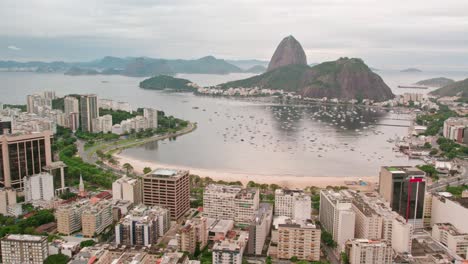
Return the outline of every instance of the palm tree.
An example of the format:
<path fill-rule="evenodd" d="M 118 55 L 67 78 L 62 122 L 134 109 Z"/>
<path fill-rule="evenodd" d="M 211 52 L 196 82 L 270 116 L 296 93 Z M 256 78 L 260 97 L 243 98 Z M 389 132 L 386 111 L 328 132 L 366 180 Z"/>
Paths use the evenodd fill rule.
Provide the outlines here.
<path fill-rule="evenodd" d="M 126 170 L 127 175 L 134 169 L 132 165 L 128 163 L 124 163 L 122 167 Z"/>
<path fill-rule="evenodd" d="M 146 174 L 150 173 L 152 170 L 150 167 L 146 167 L 143 169 L 143 173 Z"/>

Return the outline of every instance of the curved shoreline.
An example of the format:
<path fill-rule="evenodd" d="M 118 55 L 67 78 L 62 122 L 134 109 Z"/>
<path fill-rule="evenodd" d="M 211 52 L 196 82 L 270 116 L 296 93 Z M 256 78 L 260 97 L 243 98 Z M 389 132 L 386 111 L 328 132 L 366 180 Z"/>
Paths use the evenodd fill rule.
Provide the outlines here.
<path fill-rule="evenodd" d="M 120 164 L 129 163 L 134 167 L 134 171 L 141 175 L 144 167 L 149 167 L 153 169 L 159 168 L 178 169 L 189 170 L 191 174 L 197 175 L 201 177 L 209 177 L 215 180 L 221 180 L 231 182 L 239 181 L 246 185 L 249 181 L 253 181 L 257 183 L 262 183 L 270 184 L 274 183 L 287 188 L 297 188 L 302 189 L 309 186 L 323 187 L 332 186 L 346 186 L 350 188 L 362 190 L 373 190 L 378 182 L 378 176 L 368 176 L 358 177 L 348 176 L 338 177 L 316 176 L 303 176 L 277 175 L 253 174 L 241 172 L 230 172 L 181 166 L 160 163 L 152 161 L 145 161 L 119 154 L 115 154 L 114 157 L 118 160 Z M 368 184 L 364 186 L 356 185 L 348 185 L 349 182 L 356 182 L 360 180 L 364 181 Z"/>

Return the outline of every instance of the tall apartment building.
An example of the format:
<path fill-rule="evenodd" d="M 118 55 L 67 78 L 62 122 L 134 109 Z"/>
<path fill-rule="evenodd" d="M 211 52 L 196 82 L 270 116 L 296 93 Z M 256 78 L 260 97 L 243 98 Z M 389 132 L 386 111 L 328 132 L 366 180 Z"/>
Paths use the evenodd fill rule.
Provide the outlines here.
<path fill-rule="evenodd" d="M 350 239 L 354 239 L 355 218 L 355 214 L 352 209 L 352 196 L 348 191 L 344 190 L 336 192 L 327 189 L 325 190 L 321 190 L 320 195 L 320 205 L 319 218 L 321 223 L 325 230 L 332 234 L 334 240 L 338 245 L 337 250 L 339 252 L 343 251 L 345 242 Z"/>
<path fill-rule="evenodd" d="M 204 207 L 204 215 L 209 218 L 222 219 L 229 220 L 233 219 L 238 224 L 250 225 L 251 221 L 253 221 L 256 213 L 259 207 L 259 190 L 256 188 L 244 188 L 237 186 L 233 186 L 210 184 L 205 188 L 203 197 Z"/>
<path fill-rule="evenodd" d="M 148 246 L 152 244 L 156 244 L 158 239 L 164 235 L 170 228 L 170 214 L 168 210 L 158 206 L 149 207 L 142 205 L 140 205 L 131 210 L 115 227 L 116 244 L 120 245 L 121 244 L 131 246 L 137 245 L 142 246 Z"/>
<path fill-rule="evenodd" d="M 192 254 L 195 252 L 197 246 L 199 245 L 201 251 L 206 245 L 207 247 L 208 239 L 207 219 L 203 217 L 199 218 L 192 219 L 187 221 L 184 226 L 180 228 L 177 235 L 178 247 L 179 251 L 188 252 Z"/>
<path fill-rule="evenodd" d="M 68 114 L 68 127 L 74 132 L 78 131 L 80 119 L 79 117 L 79 113 L 73 113 L 75 112 Z"/>
<path fill-rule="evenodd" d="M 82 233 L 84 237 L 93 237 L 103 232 L 106 228 L 112 224 L 113 218 L 112 209 L 112 205 L 111 201 L 107 200 L 101 200 L 94 204 L 88 204 L 83 210 L 81 215 L 82 227 Z"/>
<path fill-rule="evenodd" d="M 42 115 L 45 109 L 52 109 L 52 100 L 51 98 L 47 98 L 42 95 L 36 94 L 32 95 L 27 95 L 27 112 L 29 113 L 33 113 L 38 115 Z"/>
<path fill-rule="evenodd" d="M 451 251 L 462 257 L 463 259 L 467 259 L 468 249 L 468 234 L 459 232 L 454 226 L 449 223 L 439 223 L 433 225 L 432 232 L 432 237 L 437 241 L 441 243 L 447 247 Z"/>
<path fill-rule="evenodd" d="M 468 143 L 468 118 L 459 117 L 461 118 L 453 117 L 451 117 L 444 121 L 443 131 L 443 135 L 444 137 L 455 141 L 459 143 Z"/>
<path fill-rule="evenodd" d="M 315 261 L 320 261 L 320 248 L 321 230 L 315 225 L 310 222 L 303 222 L 300 224 L 280 224 L 278 228 L 278 242 L 277 255 L 279 259 L 289 259 L 295 256 L 300 260 Z"/>
<path fill-rule="evenodd" d="M 17 201 L 16 192 L 14 189 L 10 188 L 1 188 L 0 191 L 0 214 L 5 215 L 9 214 L 8 213 L 8 208 L 11 206 L 15 205 Z"/>
<path fill-rule="evenodd" d="M 97 97 L 95 94 L 90 94 L 88 95 L 82 95 L 80 99 L 80 111 L 81 123 L 80 121 L 82 131 L 85 132 L 92 132 L 93 130 L 92 124 L 92 120 L 98 117 L 99 117 L 99 111 Z"/>
<path fill-rule="evenodd" d="M 409 222 L 413 224 L 415 228 L 423 228 L 424 216 L 424 208 L 426 188 L 425 175 L 426 173 L 417 168 L 409 166 L 401 166 L 385 167 L 385 166 L 381 168 L 379 180 L 379 194 L 389 203 L 391 208 L 405 218 Z"/>
<path fill-rule="evenodd" d="M 27 202 L 35 200 L 40 200 L 49 201 L 53 199 L 55 193 L 53 176 L 51 174 L 43 172 L 35 175 L 29 176 L 24 177 L 24 189 L 25 201 Z"/>
<path fill-rule="evenodd" d="M 393 252 L 392 247 L 382 240 L 358 239 L 354 239 L 347 242 L 346 247 L 346 251 L 349 258 L 349 264 L 375 264 L 377 263 L 382 264 L 392 264 L 393 260 L 392 256 Z"/>
<path fill-rule="evenodd" d="M 70 96 L 66 96 L 64 99 L 64 113 L 66 117 L 66 126 L 74 131 L 78 130 L 79 124 L 79 101 L 77 98 Z"/>
<path fill-rule="evenodd" d="M 112 116 L 110 115 L 105 115 L 103 116 L 102 116 L 92 119 L 92 132 L 95 133 L 110 133 L 112 130 Z"/>
<path fill-rule="evenodd" d="M 412 223 L 407 223 L 405 219 L 400 215 L 392 210 L 377 194 L 371 193 L 359 193 L 352 191 L 348 191 L 353 197 L 353 201 L 352 208 L 356 215 L 355 228 L 355 234 L 356 238 L 376 240 L 382 239 L 398 253 L 411 252 L 413 228 Z"/>
<path fill-rule="evenodd" d="M 254 255 L 262 255 L 263 248 L 265 244 L 266 240 L 270 233 L 273 217 L 273 206 L 268 203 L 260 203 L 254 219 L 250 225 L 249 230 L 249 238 L 250 236 L 249 242 L 247 246 L 247 253 Z"/>
<path fill-rule="evenodd" d="M 12 187 L 18 190 L 23 190 L 23 177 L 30 175 L 37 174 L 43 171 L 43 168 L 51 164 L 52 160 L 51 141 L 53 135 L 49 130 L 41 133 L 26 134 L 20 135 L 0 135 L 0 186 L 8 188 Z"/>
<path fill-rule="evenodd" d="M 57 208 L 55 215 L 57 222 L 57 232 L 61 234 L 68 235 L 78 231 L 82 228 L 82 221 L 81 217 L 82 213 L 86 206 L 89 202 L 89 200 L 81 200 L 83 201 L 78 201 L 74 203 L 62 205 Z"/>
<path fill-rule="evenodd" d="M 431 225 L 442 223 L 449 223 L 453 225 L 461 233 L 468 233 L 468 221 L 465 219 L 468 219 L 468 198 L 447 197 L 444 193 L 440 193 L 438 194 L 432 194 L 432 200 Z"/>
<path fill-rule="evenodd" d="M 212 249 L 213 252 L 212 257 L 212 262 L 218 264 L 241 264 L 248 239 L 248 233 L 241 231 L 235 239 L 228 239 L 215 242 Z"/>
<path fill-rule="evenodd" d="M 64 99 L 64 113 L 66 114 L 75 113 L 79 113 L 79 101 L 77 98 L 70 96 L 66 96 Z"/>
<path fill-rule="evenodd" d="M 311 197 L 300 190 L 295 190 L 279 189 L 275 191 L 275 216 L 286 216 L 299 221 L 304 220 L 310 219 L 311 215 Z"/>
<path fill-rule="evenodd" d="M 113 182 L 112 187 L 113 200 L 115 201 L 120 200 L 124 200 L 129 201 L 136 205 L 142 203 L 142 191 L 141 180 L 136 178 L 123 177 Z"/>
<path fill-rule="evenodd" d="M 49 254 L 48 248 L 47 237 L 43 236 L 23 235 L 8 235 L 1 239 L 1 254 L 3 263 L 22 264 L 42 264 Z"/>
<path fill-rule="evenodd" d="M 149 108 L 144 108 L 144 112 L 143 115 L 147 120 L 149 128 L 157 128 L 158 126 L 158 111 L 157 109 Z"/>
<path fill-rule="evenodd" d="M 365 201 L 363 199 L 358 193 L 352 201 L 352 208 L 356 215 L 355 222 L 355 238 L 378 239 L 382 237 L 383 220 L 381 215 Z"/>
<path fill-rule="evenodd" d="M 164 207 L 170 210 L 171 218 L 174 219 L 178 219 L 190 209 L 190 188 L 189 171 L 174 170 L 168 169 L 157 169 L 152 172 L 147 174 L 142 177 L 143 195 L 143 204 L 151 206 L 156 205 Z"/>

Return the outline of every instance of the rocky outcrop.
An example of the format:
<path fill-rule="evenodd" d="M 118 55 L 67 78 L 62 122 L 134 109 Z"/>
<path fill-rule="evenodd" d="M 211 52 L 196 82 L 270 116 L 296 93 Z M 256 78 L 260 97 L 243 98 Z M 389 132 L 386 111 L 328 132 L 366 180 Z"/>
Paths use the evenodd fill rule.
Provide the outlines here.
<path fill-rule="evenodd" d="M 305 53 L 300 43 L 292 36 L 288 36 L 281 41 L 274 53 L 272 57 L 268 66 L 267 71 L 271 71 L 284 66 L 291 65 L 307 65 L 307 61 Z"/>

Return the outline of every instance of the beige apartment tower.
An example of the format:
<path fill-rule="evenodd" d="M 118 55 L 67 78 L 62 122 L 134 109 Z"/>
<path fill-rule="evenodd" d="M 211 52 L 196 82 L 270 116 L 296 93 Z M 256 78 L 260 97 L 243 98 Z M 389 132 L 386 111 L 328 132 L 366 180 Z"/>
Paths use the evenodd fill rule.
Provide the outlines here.
<path fill-rule="evenodd" d="M 289 259 L 295 256 L 300 260 L 315 261 L 320 261 L 320 247 L 321 231 L 315 224 L 307 223 L 302 225 L 296 224 L 280 224 L 278 228 L 278 259 Z"/>
<path fill-rule="evenodd" d="M 143 203 L 148 206 L 153 206 L 155 205 L 164 207 L 170 210 L 171 219 L 177 219 L 179 218 L 190 209 L 190 188 L 189 171 L 165 169 L 157 169 L 143 176 L 142 180 L 143 192 Z"/>
<path fill-rule="evenodd" d="M 1 239 L 1 251 L 2 259 L 3 263 L 22 264 L 42 264 L 49 254 L 48 248 L 47 237 L 43 236 L 23 235 L 8 235 Z"/>

